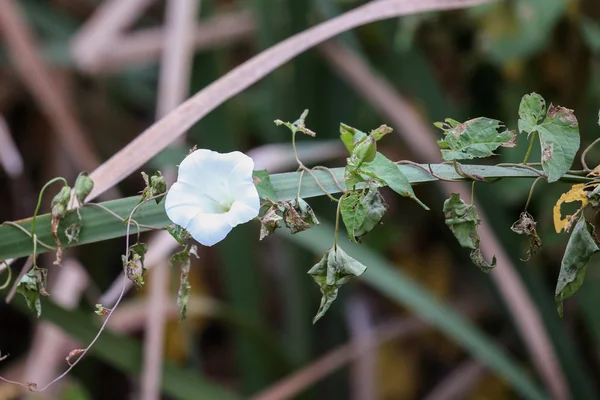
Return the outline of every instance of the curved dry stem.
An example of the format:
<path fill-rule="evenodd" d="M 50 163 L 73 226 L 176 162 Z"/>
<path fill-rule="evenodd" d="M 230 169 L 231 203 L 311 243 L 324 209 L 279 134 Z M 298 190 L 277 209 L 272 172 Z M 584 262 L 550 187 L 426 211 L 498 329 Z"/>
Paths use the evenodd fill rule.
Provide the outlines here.
<path fill-rule="evenodd" d="M 7 225 L 12 226 L 20 230 L 26 234 L 28 236 L 33 239 L 34 235 L 32 235 L 30 231 L 27 230 L 23 227 L 17 223 L 10 221 L 6 221 L 1 224 L 0 225 Z M 36 242 L 38 244 L 47 249 L 52 251 L 56 251 L 58 249 L 57 248 L 47 244 L 39 239 L 35 235 Z"/>
<path fill-rule="evenodd" d="M 544 177 L 546 176 L 541 176 L 537 178 L 536 178 L 531 187 L 529 193 L 524 210 L 525 211 L 527 211 L 534 189 L 539 180 L 546 178 Z"/>
<path fill-rule="evenodd" d="M 537 169 L 532 167 L 532 165 L 536 165 L 537 164 L 541 165 L 541 163 L 518 164 L 515 163 L 499 163 L 501 164 L 497 164 L 494 166 L 505 167 L 510 167 L 521 168 L 529 170 L 537 174 L 541 177 L 547 178 L 546 177 L 546 175 L 541 171 Z"/>
<path fill-rule="evenodd" d="M 488 180 L 483 177 L 479 175 L 473 174 L 469 174 L 464 171 L 461 164 L 459 163 L 455 160 L 453 160 L 452 163 L 453 166 L 458 175 L 462 177 L 470 180 L 475 181 L 489 182 Z"/>
<path fill-rule="evenodd" d="M 592 171 L 588 166 L 585 160 L 586 157 L 589 151 L 598 143 L 600 143 L 600 138 L 598 138 L 592 142 L 582 153 L 580 158 L 582 166 L 586 172 L 590 172 Z"/>
<path fill-rule="evenodd" d="M 460 180 L 444 178 L 434 173 L 431 167 L 431 164 L 427 164 L 429 168 L 426 168 L 420 164 L 418 163 L 407 160 L 401 160 L 396 162 L 395 163 L 395 164 L 400 165 L 411 165 L 421 169 L 435 178 L 441 181 L 456 182 L 460 182 Z"/>
<path fill-rule="evenodd" d="M 330 20 L 324 22 L 285 40 L 247 61 L 196 94 L 145 131 L 105 163 L 96 169 L 90 176 L 96 184 L 87 199 L 93 199 L 110 188 L 140 167 L 151 158 L 174 141 L 199 120 L 224 102 L 253 84 L 296 56 L 313 47 L 341 33 L 372 22 L 422 12 L 462 8 L 490 2 L 485 0 L 380 0 L 367 3 Z"/>

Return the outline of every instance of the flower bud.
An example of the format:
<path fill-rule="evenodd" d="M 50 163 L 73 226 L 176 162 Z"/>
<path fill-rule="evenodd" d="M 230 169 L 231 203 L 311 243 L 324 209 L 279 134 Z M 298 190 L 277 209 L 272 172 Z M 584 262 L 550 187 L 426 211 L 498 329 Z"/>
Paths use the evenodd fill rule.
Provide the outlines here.
<path fill-rule="evenodd" d="M 355 146 L 352 154 L 352 158 L 354 158 L 354 163 L 358 166 L 364 162 L 370 162 L 374 160 L 377 152 L 376 142 L 375 138 L 371 136 L 367 136 Z"/>
<path fill-rule="evenodd" d="M 65 215 L 68 205 L 70 199 L 71 189 L 70 187 L 65 185 L 57 195 L 55 196 L 51 202 L 52 214 L 52 218 L 61 218 Z"/>
<path fill-rule="evenodd" d="M 78 176 L 74 186 L 75 191 L 75 195 L 79 203 L 83 204 L 86 198 L 92 190 L 94 186 L 94 184 L 92 180 L 87 172 L 82 172 Z"/>

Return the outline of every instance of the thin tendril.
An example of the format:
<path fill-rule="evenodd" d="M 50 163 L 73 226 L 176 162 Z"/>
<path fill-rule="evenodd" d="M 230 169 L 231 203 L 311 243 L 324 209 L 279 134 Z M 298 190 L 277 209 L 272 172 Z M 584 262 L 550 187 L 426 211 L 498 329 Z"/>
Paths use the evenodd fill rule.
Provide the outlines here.
<path fill-rule="evenodd" d="M 43 194 L 46 188 L 53 183 L 59 181 L 63 181 L 64 185 L 64 186 L 68 186 L 68 184 L 65 178 L 60 177 L 56 177 L 47 182 L 42 188 L 38 196 L 38 200 L 34 214 L 32 218 L 31 232 L 32 236 L 34 234 L 36 218 L 41 204 Z"/>
<path fill-rule="evenodd" d="M 474 203 L 474 199 L 475 183 L 477 181 L 472 181 L 471 196 L 471 205 L 475 204 Z"/>
<path fill-rule="evenodd" d="M 585 159 L 588 153 L 596 144 L 600 142 L 600 138 L 598 138 L 595 140 L 582 152 L 581 157 L 581 163 L 584 169 L 584 171 L 589 172 L 591 171 L 586 162 Z"/>
<path fill-rule="evenodd" d="M 534 189 L 538 181 L 544 178 L 545 177 L 541 176 L 537 178 L 536 178 L 531 187 L 529 193 L 525 206 L 524 211 L 527 211 L 527 209 L 530 203 Z"/>
<path fill-rule="evenodd" d="M 336 211 L 335 231 L 334 236 L 334 250 L 338 249 L 337 248 L 338 240 L 339 226 L 340 214 L 341 204 L 343 199 L 346 195 L 346 193 L 339 199 Z"/>
<path fill-rule="evenodd" d="M 10 380 L 0 376 L 0 380 L 4 381 L 4 382 L 21 386 L 28 389 L 33 392 L 42 392 L 66 376 L 83 358 L 86 354 L 97 341 L 107 325 L 110 319 L 123 297 L 126 289 L 126 279 L 124 279 L 120 294 L 94 338 L 83 351 L 79 354 L 77 359 L 73 363 L 69 363 L 69 367 L 61 374 L 40 389 L 35 388 L 31 382 L 26 384 L 19 382 Z M 143 204 L 149 201 L 163 196 L 165 194 L 160 194 L 146 199 L 135 206 L 130 213 L 127 220 L 126 237 L 126 245 L 125 258 L 128 259 L 130 251 L 130 227 L 133 222 L 132 217 L 136 210 Z M 34 252 L 35 250 L 35 241 L 34 243 Z M 126 272 L 124 266 L 124 275 Z"/>
<path fill-rule="evenodd" d="M 33 236 L 29 231 L 19 224 L 11 221 L 6 221 L 1 224 L 2 225 L 8 225 L 17 228 L 33 239 Z M 36 239 L 39 244 L 43 247 L 49 250 L 54 251 L 58 249 L 41 241 L 36 235 Z"/>
<path fill-rule="evenodd" d="M 42 392 L 64 377 L 79 363 L 99 338 L 111 317 L 118 306 L 124 295 L 126 287 L 126 280 L 124 279 L 120 294 L 101 326 L 98 332 L 92 341 L 88 345 L 79 355 L 77 359 L 72 363 L 70 363 L 68 368 L 61 374 L 42 388 L 33 390 L 36 392 Z M 136 210 L 143 204 L 149 201 L 164 195 L 163 193 L 149 198 L 138 204 L 134 207 L 130 213 L 127 221 L 126 238 L 126 246 L 125 259 L 129 258 L 130 229 L 132 221 L 131 219 Z"/>

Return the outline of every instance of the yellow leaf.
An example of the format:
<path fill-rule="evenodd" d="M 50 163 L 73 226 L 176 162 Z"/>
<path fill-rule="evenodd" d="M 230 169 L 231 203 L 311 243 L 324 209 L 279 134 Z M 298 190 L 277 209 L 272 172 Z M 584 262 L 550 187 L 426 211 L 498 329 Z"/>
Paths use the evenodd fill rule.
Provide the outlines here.
<path fill-rule="evenodd" d="M 598 165 L 586 176 L 590 177 L 600 177 L 600 165 Z"/>
<path fill-rule="evenodd" d="M 564 229 L 567 233 L 570 229 L 570 225 L 575 216 L 581 212 L 588 202 L 587 192 L 584 190 L 585 184 L 577 184 L 572 186 L 568 192 L 562 194 L 553 209 L 554 226 L 557 233 L 560 233 Z M 561 205 L 564 203 L 570 203 L 576 201 L 581 202 L 581 206 L 573 215 L 566 215 L 563 219 L 561 212 Z"/>

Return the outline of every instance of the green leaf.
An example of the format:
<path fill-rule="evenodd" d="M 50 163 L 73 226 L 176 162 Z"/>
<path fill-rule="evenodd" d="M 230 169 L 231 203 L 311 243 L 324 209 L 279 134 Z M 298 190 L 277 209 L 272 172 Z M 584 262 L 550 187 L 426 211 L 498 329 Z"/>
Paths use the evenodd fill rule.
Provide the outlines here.
<path fill-rule="evenodd" d="M 276 201 L 277 197 L 272 186 L 269 174 L 266 170 L 259 170 L 253 172 L 253 180 L 258 192 L 261 199 Z"/>
<path fill-rule="evenodd" d="M 593 225 L 588 222 L 584 217 L 581 217 L 573 230 L 568 242 L 561 264 L 561 267 L 555 292 L 555 300 L 558 313 L 562 318 L 563 312 L 563 300 L 577 292 L 583 283 L 587 266 L 592 256 L 600 250 Z"/>
<path fill-rule="evenodd" d="M 340 208 L 341 215 L 350 238 L 355 241 L 369 232 L 380 222 L 386 210 L 381 197 L 376 188 L 371 188 L 367 190 L 359 192 L 352 192 L 350 195 L 342 197 Z"/>
<path fill-rule="evenodd" d="M 17 287 L 17 293 L 19 293 L 25 298 L 27 305 L 30 310 L 35 310 L 37 317 L 40 317 L 42 310 L 40 296 L 49 296 L 45 289 L 46 283 L 47 270 L 35 267 L 22 277 Z"/>
<path fill-rule="evenodd" d="M 477 231 L 477 226 L 480 221 L 477 214 L 475 205 L 468 205 L 461 199 L 459 194 L 454 193 L 444 202 L 443 209 L 446 224 L 450 229 L 462 247 L 471 249 L 471 259 L 475 265 L 479 267 L 484 272 L 488 272 L 495 267 L 495 256 L 489 265 L 484 259 L 479 248 L 480 238 Z"/>
<path fill-rule="evenodd" d="M 454 120 L 447 119 L 448 124 L 439 124 L 437 126 L 444 130 L 445 135 L 444 139 L 437 141 L 441 148 L 442 157 L 444 161 L 463 160 L 477 158 L 482 158 L 494 155 L 494 151 L 500 146 L 507 147 L 514 147 L 516 143 L 516 136 L 513 131 L 503 130 L 504 126 L 500 121 L 482 117 L 457 124 Z"/>
<path fill-rule="evenodd" d="M 319 309 L 313 320 L 315 324 L 326 312 L 336 298 L 339 288 L 350 280 L 353 276 L 359 276 L 366 270 L 365 266 L 347 254 L 338 246 L 328 250 L 319 263 L 313 266 L 308 272 L 319 286 L 322 293 L 322 297 Z"/>
<path fill-rule="evenodd" d="M 375 138 L 368 136 L 358 142 L 354 147 L 349 160 L 348 164 L 356 167 L 357 169 L 364 162 L 371 162 L 375 159 L 377 151 L 377 147 Z"/>
<path fill-rule="evenodd" d="M 379 253 L 363 245 L 347 243 L 345 250 L 352 257 L 370 268 L 358 279 L 399 306 L 405 307 L 412 313 L 439 329 L 442 333 L 459 344 L 475 359 L 479 360 L 498 376 L 508 382 L 512 388 L 524 398 L 532 400 L 548 399 L 548 395 L 540 388 L 534 377 L 524 369 L 522 363 L 511 356 L 509 352 L 499 346 L 497 341 L 455 310 L 448 302 L 440 301 L 436 296 L 405 273 L 404 269 L 382 257 Z M 323 222 L 320 228 L 296 235 L 282 234 L 284 238 L 315 254 L 323 254 L 328 248 L 328 242 L 335 232 L 330 224 Z"/>
<path fill-rule="evenodd" d="M 167 192 L 166 182 L 160 171 L 155 172 L 150 178 L 146 173 L 142 171 L 141 174 L 146 185 L 142 192 L 142 197 L 141 201 L 163 194 Z M 155 201 L 158 205 L 165 196 L 157 197 L 155 199 Z"/>
<path fill-rule="evenodd" d="M 546 112 L 546 103 L 542 96 L 536 93 L 532 93 L 523 96 L 519 106 L 519 118 L 518 124 L 519 132 L 525 132 L 529 134 L 535 130 L 535 126 L 544 119 Z"/>
<path fill-rule="evenodd" d="M 175 224 L 174 224 L 167 226 L 167 230 L 170 235 L 182 246 L 186 245 L 185 244 L 185 241 L 189 239 L 191 237 L 190 236 L 187 230 L 180 226 Z"/>
<path fill-rule="evenodd" d="M 354 231 L 354 235 L 357 237 L 362 237 L 372 230 L 374 227 L 380 223 L 386 210 L 386 206 L 382 198 L 377 189 L 372 188 L 367 193 L 363 200 L 363 204 L 366 204 L 367 208 L 367 213 L 364 221 L 360 228 Z"/>
<path fill-rule="evenodd" d="M 548 182 L 554 182 L 560 179 L 570 168 L 580 145 L 579 129 L 577 120 L 572 110 L 557 106 L 551 104 L 545 119 L 542 124 L 536 126 L 535 129 L 539 134 L 542 154 L 541 159 L 542 167 L 548 178 Z"/>
<path fill-rule="evenodd" d="M 445 201 L 443 207 L 443 211 L 445 215 L 445 222 L 452 232 L 462 247 L 468 248 L 474 250 L 479 247 L 479 236 L 477 230 L 477 226 L 479 222 L 475 206 L 466 204 L 461 198 L 459 194 L 453 193 L 450 198 Z"/>
<path fill-rule="evenodd" d="M 428 210 L 430 209 L 418 199 L 415 194 L 409 181 L 395 163 L 378 152 L 375 158 L 372 162 L 362 164 L 359 171 L 366 173 L 381 180 L 388 186 L 397 193 L 403 196 L 408 197 L 414 200 L 425 209 Z"/>
<path fill-rule="evenodd" d="M 367 213 L 367 205 L 363 201 L 365 196 L 363 192 L 356 191 L 347 196 L 343 196 L 340 200 L 340 212 L 348 233 L 352 240 L 355 236 L 354 232 L 359 230 L 365 221 Z"/>
<path fill-rule="evenodd" d="M 92 190 L 94 185 L 93 180 L 89 176 L 88 172 L 82 172 L 78 176 L 74 185 L 75 196 L 80 204 L 83 204 L 85 199 L 89 194 Z"/>
<path fill-rule="evenodd" d="M 340 123 L 340 137 L 346 148 L 351 155 L 357 142 L 365 138 L 367 134 L 355 128 L 349 126 L 343 123 Z"/>

